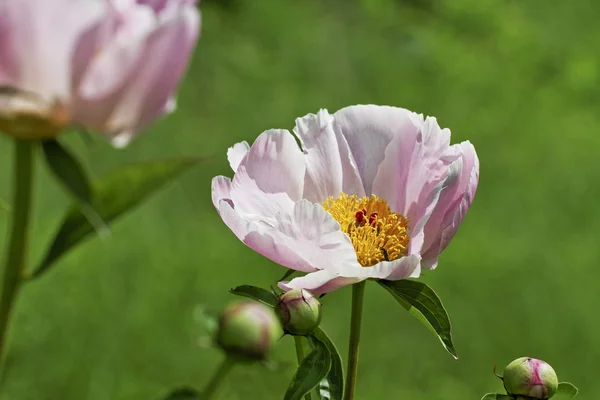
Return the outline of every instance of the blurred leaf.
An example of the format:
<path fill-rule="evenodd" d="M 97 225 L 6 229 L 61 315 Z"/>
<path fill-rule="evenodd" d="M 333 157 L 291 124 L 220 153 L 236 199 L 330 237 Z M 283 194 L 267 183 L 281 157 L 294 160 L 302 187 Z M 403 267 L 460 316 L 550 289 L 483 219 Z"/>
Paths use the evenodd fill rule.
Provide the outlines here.
<path fill-rule="evenodd" d="M 65 148 L 56 140 L 43 141 L 43 152 L 48 165 L 53 173 L 70 192 L 77 199 L 83 203 L 91 204 L 92 198 L 92 188 L 80 162 Z"/>
<path fill-rule="evenodd" d="M 108 234 L 108 229 L 98 212 L 94 209 L 93 200 L 93 190 L 86 173 L 80 162 L 64 147 L 56 140 L 43 141 L 42 145 L 45 158 L 48 165 L 54 175 L 65 187 L 74 198 L 81 203 L 81 212 L 85 216 L 96 231 L 103 234 Z"/>
<path fill-rule="evenodd" d="M 501 394 L 489 393 L 485 395 L 484 395 L 481 400 L 513 400 L 513 397 L 509 395 L 505 394 Z"/>
<path fill-rule="evenodd" d="M 199 159 L 186 158 L 169 160 L 155 161 L 129 165 L 116 168 L 101 178 L 94 184 L 92 200 L 101 219 L 109 224 L 128 211 L 132 210 L 145 199 L 186 170 L 197 163 Z M 32 279 L 37 277 L 47 270 L 58 259 L 88 236 L 94 232 L 94 228 L 83 214 L 81 205 L 76 204 L 72 206 L 65 216 L 63 223 L 56 235 L 53 242 L 44 259 L 31 274 Z"/>
<path fill-rule="evenodd" d="M 428 286 L 421 282 L 409 280 L 391 281 L 383 280 L 379 280 L 378 283 L 391 293 L 398 302 L 415 317 L 420 321 L 440 339 L 445 349 L 456 359 L 458 358 L 452 339 L 450 319 L 441 301 L 435 292 Z"/>
<path fill-rule="evenodd" d="M 166 396 L 163 400 L 200 400 L 201 396 L 200 392 L 192 388 L 181 388 L 172 392 Z"/>
<path fill-rule="evenodd" d="M 284 396 L 284 400 L 299 400 L 319 384 L 327 376 L 332 364 L 332 360 L 330 352 L 326 344 L 314 336 L 309 336 L 313 349 L 302 361 L 293 377 L 291 382 Z"/>
<path fill-rule="evenodd" d="M 232 289 L 230 289 L 230 293 L 236 295 L 253 299 L 271 307 L 275 307 L 278 303 L 278 299 L 276 295 L 268 290 L 264 289 L 254 286 L 247 285 L 243 285 Z"/>
<path fill-rule="evenodd" d="M 322 328 L 317 327 L 311 335 L 313 340 L 317 340 L 323 343 L 327 348 L 330 354 L 331 360 L 331 367 L 326 377 L 319 383 L 319 394 L 321 400 L 341 400 L 343 396 L 344 374 L 341 357 L 335 345 Z"/>
<path fill-rule="evenodd" d="M 558 384 L 557 395 L 561 395 L 564 399 L 566 395 L 569 398 L 574 398 L 578 393 L 578 389 L 572 384 L 568 382 L 561 382 Z"/>

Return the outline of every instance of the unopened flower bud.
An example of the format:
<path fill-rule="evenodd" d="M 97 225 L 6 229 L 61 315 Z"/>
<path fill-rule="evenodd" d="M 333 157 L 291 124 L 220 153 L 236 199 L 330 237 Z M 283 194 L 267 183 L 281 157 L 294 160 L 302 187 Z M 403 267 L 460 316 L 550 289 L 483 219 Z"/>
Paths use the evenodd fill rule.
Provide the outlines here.
<path fill-rule="evenodd" d="M 516 396 L 520 395 L 535 399 L 549 399 L 556 394 L 558 383 L 558 379 L 556 374 L 552 367 L 544 361 L 527 357 L 523 357 L 515 360 L 506 366 L 503 378 L 505 387 L 508 394 Z"/>
<path fill-rule="evenodd" d="M 265 359 L 273 345 L 283 333 L 277 317 L 271 308 L 256 302 L 237 302 L 227 307 L 220 318 L 217 332 L 216 343 L 232 358 L 238 361 L 256 361 Z"/>
<path fill-rule="evenodd" d="M 281 321 L 281 323 L 286 332 L 297 335 L 304 335 L 313 331 L 319 324 L 321 320 L 321 305 L 318 299 L 308 291 L 303 289 L 293 289 L 281 295 L 275 310 Z"/>

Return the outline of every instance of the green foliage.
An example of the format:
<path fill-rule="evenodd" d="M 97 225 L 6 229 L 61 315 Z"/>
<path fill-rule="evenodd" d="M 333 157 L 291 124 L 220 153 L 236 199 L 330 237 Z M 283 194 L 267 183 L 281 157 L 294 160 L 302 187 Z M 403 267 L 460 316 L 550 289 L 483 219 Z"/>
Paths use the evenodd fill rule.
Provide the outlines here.
<path fill-rule="evenodd" d="M 422 282 L 409 280 L 393 281 L 379 280 L 378 283 L 392 294 L 392 295 L 408 312 L 416 318 L 438 337 L 444 347 L 454 358 L 458 359 L 456 351 L 452 340 L 451 325 L 448 314 L 436 293 L 428 286 Z"/>
<path fill-rule="evenodd" d="M 35 278 L 44 272 L 64 254 L 88 236 L 96 231 L 83 210 L 88 204 L 94 204 L 94 208 L 100 218 L 108 224 L 135 207 L 157 190 L 171 181 L 181 173 L 197 163 L 198 159 L 176 159 L 165 161 L 155 161 L 120 167 L 108 173 L 95 184 L 92 192 L 88 187 L 82 173 L 68 173 L 69 167 L 76 166 L 76 162 L 56 145 L 52 145 L 50 150 L 45 149 L 49 162 L 57 176 L 59 176 L 83 204 L 75 204 L 69 210 L 51 246 L 41 264 L 30 275 Z"/>
<path fill-rule="evenodd" d="M 316 336 L 309 336 L 312 347 L 312 350 L 300 363 L 284 396 L 284 400 L 300 400 L 309 392 L 320 384 L 327 375 L 331 368 L 332 362 L 331 354 L 327 345 Z"/>
<path fill-rule="evenodd" d="M 254 286 L 247 285 L 243 285 L 232 289 L 230 289 L 230 293 L 236 295 L 253 299 L 258 301 L 266 305 L 273 307 L 277 306 L 278 300 L 277 296 L 273 293 L 267 290 Z"/>
<path fill-rule="evenodd" d="M 331 356 L 331 367 L 325 378 L 319 383 L 318 391 L 322 400 L 341 400 L 343 396 L 344 382 L 344 374 L 341 357 L 335 345 L 322 328 L 318 327 L 313 332 L 311 335 L 326 346 Z"/>

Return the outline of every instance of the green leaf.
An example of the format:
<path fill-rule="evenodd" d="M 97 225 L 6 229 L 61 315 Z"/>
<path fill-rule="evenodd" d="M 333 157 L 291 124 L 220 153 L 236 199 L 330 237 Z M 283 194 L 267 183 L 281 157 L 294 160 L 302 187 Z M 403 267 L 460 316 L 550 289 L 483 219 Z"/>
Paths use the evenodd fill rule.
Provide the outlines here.
<path fill-rule="evenodd" d="M 166 396 L 163 400 L 199 400 L 202 398 L 200 392 L 192 388 L 182 388 L 175 390 Z"/>
<path fill-rule="evenodd" d="M 127 212 L 133 209 L 152 194 L 186 170 L 197 163 L 199 159 L 186 159 L 155 161 L 129 165 L 117 168 L 108 173 L 97 181 L 93 186 L 93 194 L 92 201 L 100 218 L 108 224 Z M 62 256 L 95 231 L 93 227 L 83 213 L 81 204 L 75 204 L 68 211 L 52 243 L 43 260 L 33 271 L 29 277 L 33 278 L 38 277 Z"/>
<path fill-rule="evenodd" d="M 287 271 L 285 273 L 277 282 L 282 281 L 284 281 L 298 271 L 291 269 L 287 269 Z"/>
<path fill-rule="evenodd" d="M 92 200 L 92 187 L 80 162 L 65 148 L 56 140 L 43 141 L 43 151 L 47 163 L 53 173 L 65 186 L 74 197 L 83 203 L 90 204 Z"/>
<path fill-rule="evenodd" d="M 264 289 L 254 286 L 247 285 L 243 285 L 232 289 L 230 289 L 230 293 L 236 295 L 253 299 L 258 301 L 266 305 L 271 307 L 275 307 L 279 301 L 276 295 L 268 290 Z"/>
<path fill-rule="evenodd" d="M 570 396 L 567 398 L 574 398 L 578 393 L 578 389 L 572 384 L 568 382 L 560 382 L 558 385 L 557 394 L 562 395 L 564 395 L 560 397 Z"/>
<path fill-rule="evenodd" d="M 321 341 L 314 336 L 309 336 L 313 349 L 302 361 L 293 377 L 291 382 L 284 396 L 284 400 L 299 400 L 319 384 L 327 376 L 332 364 L 332 360 L 330 352 L 325 343 Z"/>
<path fill-rule="evenodd" d="M 485 395 L 484 395 L 481 400 L 512 400 L 513 398 L 512 396 L 505 394 L 501 394 L 489 393 Z"/>
<path fill-rule="evenodd" d="M 331 367 L 326 377 L 319 383 L 319 390 L 320 400 L 341 400 L 343 396 L 344 374 L 341 357 L 335 345 L 324 331 L 318 326 L 311 334 L 315 339 L 321 342 L 326 346 L 331 358 Z"/>
<path fill-rule="evenodd" d="M 435 292 L 428 286 L 421 282 L 410 280 L 391 281 L 383 280 L 379 280 L 378 283 L 391 293 L 396 300 L 440 339 L 445 349 L 456 359 L 458 358 L 452 339 L 450 319 L 441 301 Z"/>
<path fill-rule="evenodd" d="M 93 203 L 93 190 L 86 173 L 80 162 L 64 147 L 56 140 L 43 141 L 42 147 L 46 161 L 50 169 L 55 176 L 65 187 L 74 198 L 81 203 L 81 212 L 88 220 L 96 231 L 104 235 L 108 235 L 108 229 L 101 217 L 95 209 Z"/>

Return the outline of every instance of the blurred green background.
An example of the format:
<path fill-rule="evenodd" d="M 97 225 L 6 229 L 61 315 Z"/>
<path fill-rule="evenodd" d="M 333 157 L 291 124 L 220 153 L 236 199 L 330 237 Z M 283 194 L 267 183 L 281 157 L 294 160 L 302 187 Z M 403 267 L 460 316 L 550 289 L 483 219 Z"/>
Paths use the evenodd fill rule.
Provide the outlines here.
<path fill-rule="evenodd" d="M 63 259 L 46 276 L 23 289 L 15 311 L 1 400 L 159 399 L 169 388 L 184 384 L 202 387 L 222 355 L 218 351 L 199 347 L 202 330 L 195 316 L 203 307 L 214 311 L 233 299 L 227 289 L 240 284 L 271 286 L 284 270 L 242 245 L 220 220 L 210 201 L 210 181 L 214 175 L 232 175 L 224 153 L 235 141 L 252 140 L 267 128 L 293 128 L 295 118 L 325 108 L 332 112 L 349 104 L 370 103 L 399 106 L 437 117 L 441 125 L 452 129 L 454 142 L 470 139 L 481 159 L 481 181 L 475 201 L 456 238 L 442 256 L 439 268 L 423 278 L 442 298 L 452 318 L 460 361 L 452 360 L 437 340 L 375 283 L 367 286 L 357 397 L 361 399 L 479 399 L 484 393 L 503 389 L 491 370 L 523 355 L 545 359 L 555 367 L 560 379 L 574 382 L 582 391 L 581 399 L 593 399 L 600 391 L 597 377 L 599 316 L 600 170 L 600 86 L 599 3 L 594 1 L 428 0 L 243 0 L 222 2 L 206 0 L 202 5 L 203 23 L 202 37 L 180 95 L 178 112 L 156 124 L 124 151 L 115 150 L 99 138 L 90 143 L 71 133 L 67 138 L 95 176 L 122 163 L 181 155 L 214 156 L 115 225 L 110 241 L 90 240 Z M 280 399 L 294 371 L 293 341 L 287 337 L 276 347 L 275 358 L 289 365 L 276 373 L 257 367 L 239 367 L 220 391 L 220 399 Z M 68 198 L 38 162 L 36 206 L 31 261 L 38 261 L 61 219 Z M 346 288 L 324 298 L 324 326 L 346 357 L 350 288 Z M 0 198 L 9 199 L 10 140 L 0 137 Z M 5 242 L 6 213 L 0 212 L 0 239 Z"/>

